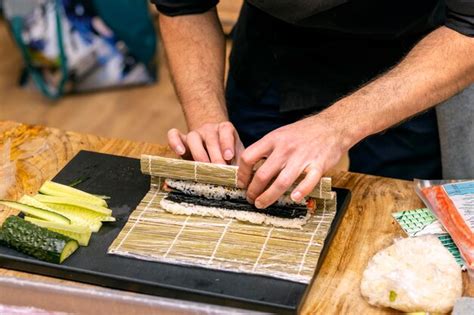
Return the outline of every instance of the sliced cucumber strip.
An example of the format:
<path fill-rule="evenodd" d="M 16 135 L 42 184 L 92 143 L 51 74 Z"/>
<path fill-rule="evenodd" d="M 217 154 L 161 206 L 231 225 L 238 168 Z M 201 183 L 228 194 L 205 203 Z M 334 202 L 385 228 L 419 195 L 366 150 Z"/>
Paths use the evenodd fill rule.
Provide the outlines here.
<path fill-rule="evenodd" d="M 67 242 L 62 251 L 60 257 L 60 263 L 61 263 L 68 258 L 71 254 L 75 252 L 79 246 L 77 241 L 73 240 L 69 240 L 71 241 Z"/>
<path fill-rule="evenodd" d="M 102 219 L 108 217 L 102 214 L 83 208 L 64 204 L 60 204 L 44 203 L 49 207 L 69 218 L 73 224 L 85 226 L 89 227 L 92 232 L 98 232 L 102 225 Z"/>
<path fill-rule="evenodd" d="M 102 215 L 103 214 L 98 215 L 94 212 L 90 211 L 86 209 L 70 207 L 66 206 L 62 207 L 60 205 L 48 204 L 41 202 L 34 198 L 25 194 L 20 200 L 21 203 L 45 210 L 53 212 L 63 216 L 70 220 L 71 225 L 78 227 L 84 228 L 92 232 L 98 232 L 102 224 L 95 221 L 114 222 L 115 218 Z M 81 219 L 81 211 L 83 211 L 85 217 Z M 29 214 L 29 216 L 39 219 L 36 216 Z M 68 209 L 74 209 L 74 211 L 68 211 Z M 87 245 L 80 244 L 80 245 L 87 246 Z"/>
<path fill-rule="evenodd" d="M 23 195 L 19 200 L 18 202 L 23 204 L 49 211 L 54 212 L 56 212 L 57 211 L 49 207 L 45 204 L 37 200 L 31 196 L 27 195 Z"/>
<path fill-rule="evenodd" d="M 100 221 L 105 222 L 116 222 L 116 218 L 111 216 L 107 216 L 109 217 L 102 217 L 104 218 Z"/>
<path fill-rule="evenodd" d="M 84 201 L 98 206 L 107 207 L 106 201 L 98 196 L 91 194 L 69 186 L 50 181 L 46 181 L 41 187 L 39 191 L 43 194 L 47 195 L 56 196 L 71 197 L 75 197 Z"/>
<path fill-rule="evenodd" d="M 66 224 L 70 224 L 71 220 L 65 216 L 55 212 L 24 204 L 17 202 L 0 200 L 0 204 L 18 210 L 27 215 L 34 216 L 34 217 L 53 222 L 61 223 Z"/>
<path fill-rule="evenodd" d="M 78 241 L 79 245 L 84 246 L 88 246 L 89 241 L 91 237 L 91 230 L 86 226 L 77 225 L 69 224 L 69 225 L 46 221 L 37 219 L 32 217 L 27 216 L 23 219 L 36 225 L 58 233 L 69 237 Z"/>
<path fill-rule="evenodd" d="M 34 198 L 26 195 L 20 199 L 21 203 L 22 203 L 50 211 L 61 214 L 71 220 L 71 224 L 79 225 L 85 227 L 87 227 L 93 230 L 92 232 L 97 232 L 101 225 L 94 221 L 110 222 L 114 222 L 117 220 L 111 216 L 106 216 L 83 208 L 66 205 L 62 206 L 58 204 L 48 204 L 41 202 Z M 81 211 L 83 214 L 84 218 L 81 218 Z"/>
<path fill-rule="evenodd" d="M 75 197 L 51 196 L 39 194 L 34 196 L 35 199 L 41 202 L 49 204 L 62 204 L 82 208 L 99 213 L 106 216 L 110 216 L 112 214 L 112 210 L 104 207 L 95 205 L 88 202 L 85 202 L 81 200 L 75 199 Z"/>

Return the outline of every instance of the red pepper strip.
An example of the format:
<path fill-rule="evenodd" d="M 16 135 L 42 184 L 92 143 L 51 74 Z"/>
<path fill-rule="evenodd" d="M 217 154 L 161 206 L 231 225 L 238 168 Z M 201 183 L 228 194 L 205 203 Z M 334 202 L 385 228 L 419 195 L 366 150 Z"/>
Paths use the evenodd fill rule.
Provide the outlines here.
<path fill-rule="evenodd" d="M 316 209 L 317 203 L 316 205 L 316 200 L 313 198 L 308 198 L 306 202 L 306 205 L 308 210 L 311 214 L 315 214 L 314 213 Z"/>
<path fill-rule="evenodd" d="M 162 189 L 163 191 L 170 192 L 172 189 L 168 186 L 166 182 L 163 182 Z"/>
<path fill-rule="evenodd" d="M 432 187 L 424 188 L 422 192 L 432 206 L 435 213 L 454 241 L 460 250 L 467 264 L 472 268 L 474 268 L 474 235 L 472 231 L 456 208 L 452 201 L 441 186 L 434 186 Z"/>

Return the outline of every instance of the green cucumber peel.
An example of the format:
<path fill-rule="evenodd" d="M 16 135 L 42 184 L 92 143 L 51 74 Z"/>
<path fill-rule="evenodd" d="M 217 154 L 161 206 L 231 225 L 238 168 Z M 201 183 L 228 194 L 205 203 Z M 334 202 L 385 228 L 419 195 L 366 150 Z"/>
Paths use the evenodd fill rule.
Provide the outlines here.
<path fill-rule="evenodd" d="M 0 200 L 0 204 L 19 211 L 27 215 L 30 215 L 44 220 L 61 223 L 66 224 L 70 224 L 71 220 L 65 216 L 55 211 L 52 211 L 45 209 L 14 201 Z"/>
<path fill-rule="evenodd" d="M 71 255 L 78 247 L 78 242 L 68 237 L 31 223 L 24 220 L 19 217 L 12 215 L 5 220 L 2 226 L 2 238 L 5 245 L 18 251 L 34 257 L 41 260 L 53 263 L 61 263 Z"/>
<path fill-rule="evenodd" d="M 75 240 L 82 246 L 88 246 L 92 233 L 88 226 L 72 225 L 67 225 L 50 222 L 26 216 L 24 219 L 26 221 L 34 224 L 41 227 L 46 228 L 51 231 L 67 236 Z"/>

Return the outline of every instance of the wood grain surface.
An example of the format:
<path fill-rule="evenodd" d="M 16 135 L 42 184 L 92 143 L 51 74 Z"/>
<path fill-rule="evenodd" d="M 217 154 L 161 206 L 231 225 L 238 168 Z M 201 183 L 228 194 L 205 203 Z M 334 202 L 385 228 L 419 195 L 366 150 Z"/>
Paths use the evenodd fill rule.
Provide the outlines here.
<path fill-rule="evenodd" d="M 352 190 L 352 200 L 333 242 L 326 259 L 312 288 L 303 309 L 303 314 L 385 314 L 393 311 L 372 307 L 365 302 L 360 294 L 359 288 L 361 276 L 369 258 L 377 251 L 390 244 L 394 238 L 403 236 L 401 230 L 391 216 L 392 212 L 411 209 L 422 206 L 414 192 L 411 182 L 345 172 L 336 172 L 332 174 L 334 186 Z M 138 157 L 142 154 L 172 156 L 165 146 L 106 138 L 38 126 L 31 126 L 13 122 L 5 121 L 0 123 L 0 179 L 3 184 L 0 188 L 0 198 L 15 199 L 25 193 L 34 193 L 44 181 L 51 178 L 81 149 L 132 157 Z M 3 269 L 0 269 L 0 276 L 6 275 L 72 285 L 86 285 Z M 474 287 L 464 274 L 465 295 L 473 295 Z M 5 212 L 0 212 L 0 221 L 9 215 Z"/>

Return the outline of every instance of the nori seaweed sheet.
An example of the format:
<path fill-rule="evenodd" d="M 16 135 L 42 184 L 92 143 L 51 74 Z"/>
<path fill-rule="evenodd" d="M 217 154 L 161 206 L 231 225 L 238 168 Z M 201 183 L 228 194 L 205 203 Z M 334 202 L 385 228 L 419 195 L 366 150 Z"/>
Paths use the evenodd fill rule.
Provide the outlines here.
<path fill-rule="evenodd" d="M 271 205 L 265 209 L 259 209 L 245 200 L 239 199 L 215 200 L 196 196 L 188 195 L 173 189 L 164 199 L 178 203 L 186 203 L 201 206 L 221 208 L 232 210 L 256 212 L 277 217 L 292 219 L 304 217 L 307 213 L 307 209 L 305 205 L 295 205 L 283 206 L 276 204 Z"/>

